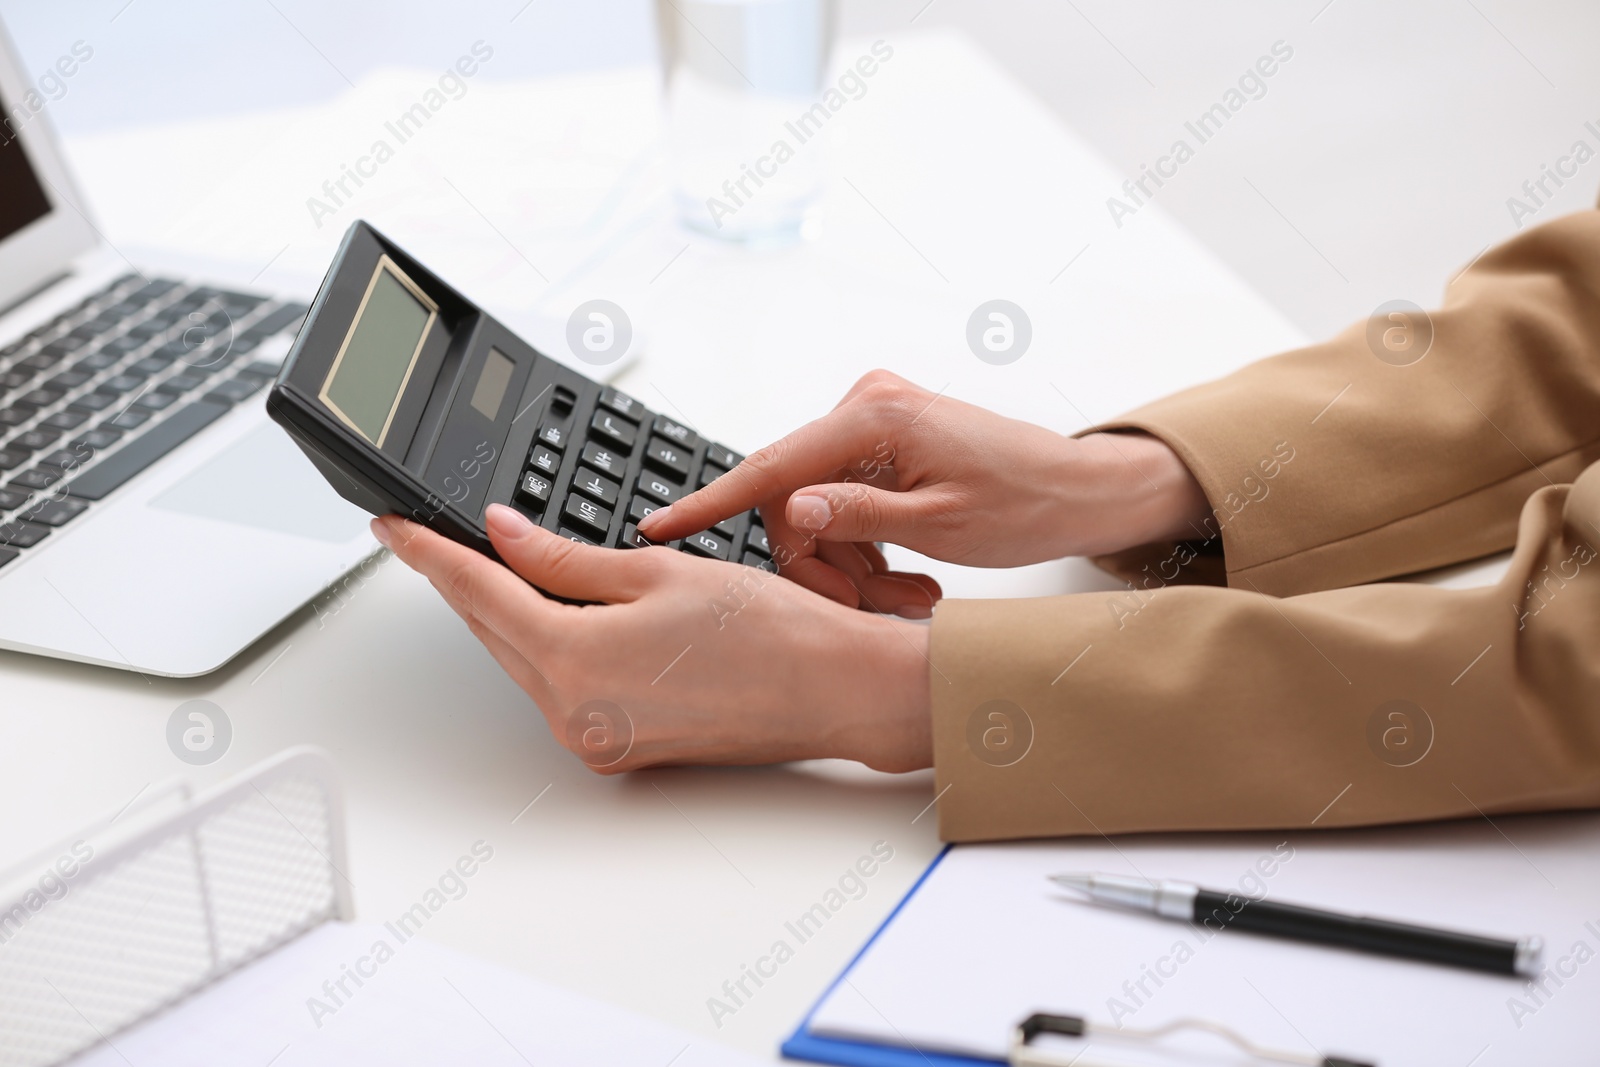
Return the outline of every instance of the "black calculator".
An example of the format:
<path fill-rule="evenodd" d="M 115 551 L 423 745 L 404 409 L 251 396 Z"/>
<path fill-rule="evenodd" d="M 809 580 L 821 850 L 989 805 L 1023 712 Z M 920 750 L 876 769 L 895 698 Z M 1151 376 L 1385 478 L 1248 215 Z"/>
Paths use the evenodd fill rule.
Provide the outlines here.
<path fill-rule="evenodd" d="M 400 514 L 493 557 L 483 520 L 488 503 L 508 504 L 545 528 L 585 544 L 625 549 L 647 546 L 636 525 L 644 516 L 731 470 L 743 457 L 613 388 L 601 385 L 540 352 L 452 288 L 364 221 L 356 221 L 347 232 L 268 397 L 269 413 L 291 436 L 341 496 L 374 515 Z M 667 546 L 711 558 L 774 570 L 765 530 L 754 510 Z"/>

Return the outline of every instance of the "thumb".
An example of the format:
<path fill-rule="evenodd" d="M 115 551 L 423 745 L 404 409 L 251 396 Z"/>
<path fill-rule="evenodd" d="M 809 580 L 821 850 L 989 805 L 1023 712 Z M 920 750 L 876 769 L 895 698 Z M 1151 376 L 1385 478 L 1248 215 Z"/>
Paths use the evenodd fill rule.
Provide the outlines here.
<path fill-rule="evenodd" d="M 786 518 L 796 530 L 826 541 L 884 541 L 906 544 L 924 520 L 926 505 L 920 494 L 886 490 L 858 483 L 843 483 L 808 487 L 797 491 L 787 501 Z"/>
<path fill-rule="evenodd" d="M 648 583 L 648 563 L 643 557 L 648 551 L 654 558 L 654 550 L 619 550 L 582 544 L 540 528 L 512 508 L 492 503 L 486 511 L 486 527 L 496 552 L 511 570 L 551 595 L 572 600 L 610 603 L 637 599 Z"/>

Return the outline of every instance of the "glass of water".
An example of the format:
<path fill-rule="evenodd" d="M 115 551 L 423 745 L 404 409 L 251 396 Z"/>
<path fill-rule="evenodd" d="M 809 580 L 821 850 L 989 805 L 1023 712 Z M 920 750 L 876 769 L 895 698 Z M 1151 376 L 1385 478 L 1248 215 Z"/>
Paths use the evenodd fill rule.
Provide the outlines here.
<path fill-rule="evenodd" d="M 827 68 L 834 27 L 834 0 L 657 0 L 675 201 L 682 221 L 693 229 L 723 239 L 744 242 L 781 241 L 801 236 L 813 215 L 823 176 L 823 123 L 814 112 Z"/>

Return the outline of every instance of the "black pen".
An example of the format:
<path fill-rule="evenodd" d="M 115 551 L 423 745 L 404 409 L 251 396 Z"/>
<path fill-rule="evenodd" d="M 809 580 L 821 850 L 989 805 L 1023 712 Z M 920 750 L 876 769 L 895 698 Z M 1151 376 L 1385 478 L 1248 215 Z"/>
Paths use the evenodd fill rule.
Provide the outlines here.
<path fill-rule="evenodd" d="M 1297 940 L 1353 948 L 1379 954 L 1414 959 L 1500 974 L 1534 977 L 1541 972 L 1542 938 L 1535 936 L 1506 940 L 1248 898 L 1175 881 L 1152 882 L 1139 878 L 1091 873 L 1069 873 L 1050 876 L 1055 883 L 1083 893 L 1095 904 L 1109 904 L 1218 928 L 1231 927 Z"/>

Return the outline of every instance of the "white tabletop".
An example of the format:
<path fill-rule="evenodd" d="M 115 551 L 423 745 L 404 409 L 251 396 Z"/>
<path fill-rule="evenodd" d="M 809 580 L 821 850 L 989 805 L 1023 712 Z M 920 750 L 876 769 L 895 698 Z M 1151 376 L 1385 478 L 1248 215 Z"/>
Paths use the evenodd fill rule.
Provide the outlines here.
<path fill-rule="evenodd" d="M 413 102 L 437 74 L 383 71 L 327 107 L 95 135 L 67 146 L 109 238 L 125 251 L 155 245 L 224 262 L 277 286 L 319 275 L 344 225 L 366 216 L 479 301 L 543 342 L 579 301 L 602 296 L 627 308 L 643 341 L 623 386 L 736 448 L 749 449 L 825 410 L 864 370 L 885 365 L 934 388 L 1066 431 L 1304 339 L 1155 205 L 1114 229 L 1103 203 L 1122 180 L 983 54 L 952 34 L 898 36 L 894 57 L 834 120 L 823 232 L 811 243 L 762 253 L 721 246 L 678 229 L 666 201 L 654 80 L 646 70 L 513 85 L 473 84 L 319 230 L 304 202 L 379 135 L 384 119 Z M 392 562 L 320 612 L 302 611 L 214 676 L 181 683 L 0 653 L 0 857 L 13 857 L 118 810 L 153 783 L 182 773 L 209 782 L 295 743 L 327 748 L 345 773 L 355 899 L 361 917 L 382 922 L 407 908 L 478 839 L 492 844 L 495 858 L 426 930 L 436 940 L 767 1057 L 938 850 L 929 771 L 892 777 L 834 761 L 755 769 L 672 770 L 601 779 L 561 749 L 529 703 L 425 583 Z M 893 859 L 733 1015 L 715 1024 L 706 1002 L 785 935 L 784 923 L 810 907 L 878 840 L 893 846 Z M 163 725 L 177 703 L 203 696 L 232 718 L 233 747 L 218 764 L 192 772 L 166 750 Z M 1080 560 L 1004 573 L 937 569 L 951 595 L 1043 595 L 1109 583 Z M 1006 368 L 981 363 L 965 346 L 966 320 L 978 303 L 998 296 L 1023 306 L 1034 324 L 1031 351 Z M 844 42 L 838 56 L 852 62 L 871 42 Z"/>

